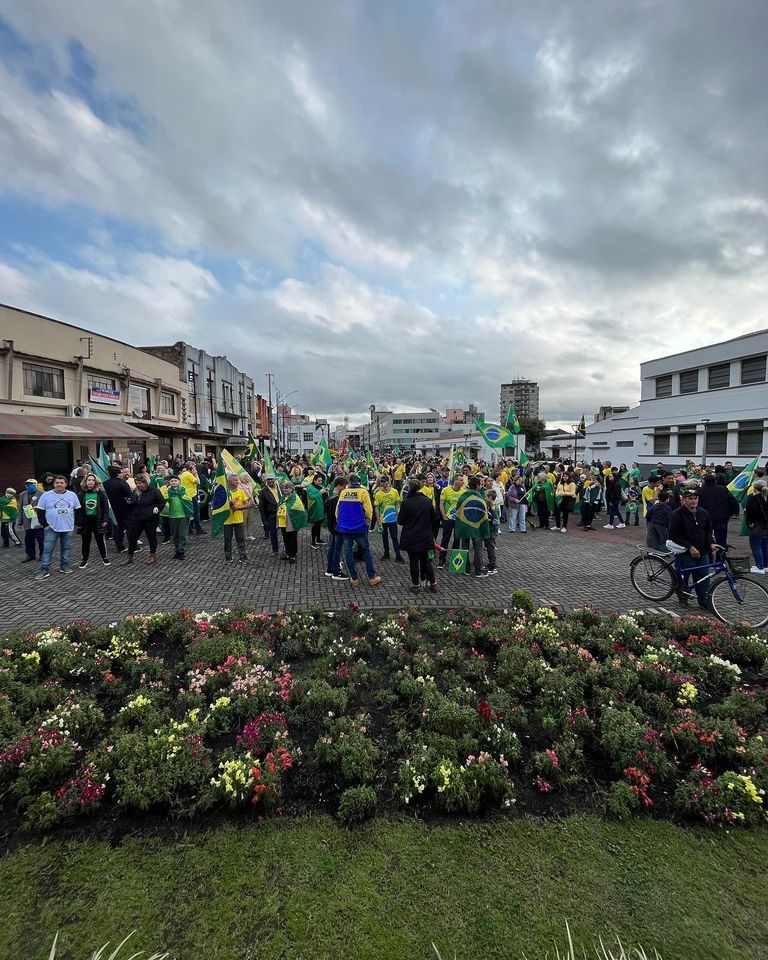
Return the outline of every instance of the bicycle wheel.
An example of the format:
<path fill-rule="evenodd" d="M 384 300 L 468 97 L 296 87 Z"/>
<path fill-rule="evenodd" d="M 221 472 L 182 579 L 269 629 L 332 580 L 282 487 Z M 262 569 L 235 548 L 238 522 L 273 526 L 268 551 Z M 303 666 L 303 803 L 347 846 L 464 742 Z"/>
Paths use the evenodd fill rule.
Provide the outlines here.
<path fill-rule="evenodd" d="M 630 578 L 633 586 L 640 595 L 649 600 L 659 602 L 666 600 L 672 595 L 676 585 L 676 577 L 669 563 L 656 556 L 637 556 L 630 564 Z"/>
<path fill-rule="evenodd" d="M 768 622 L 768 589 L 760 582 L 749 577 L 735 575 L 733 579 L 738 598 L 734 593 L 727 577 L 721 577 L 714 582 L 709 593 L 709 605 L 715 616 L 723 622 L 733 626 L 742 624 L 757 628 L 765 626 Z"/>

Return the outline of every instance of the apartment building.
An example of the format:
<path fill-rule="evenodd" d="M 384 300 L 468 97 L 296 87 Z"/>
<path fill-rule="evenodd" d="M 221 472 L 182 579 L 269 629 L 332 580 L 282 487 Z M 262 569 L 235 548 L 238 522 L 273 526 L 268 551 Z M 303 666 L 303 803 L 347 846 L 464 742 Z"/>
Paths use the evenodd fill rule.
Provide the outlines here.
<path fill-rule="evenodd" d="M 504 423 L 510 405 L 512 405 L 518 418 L 539 419 L 539 386 L 537 382 L 522 378 L 518 378 L 500 385 L 499 423 Z"/>

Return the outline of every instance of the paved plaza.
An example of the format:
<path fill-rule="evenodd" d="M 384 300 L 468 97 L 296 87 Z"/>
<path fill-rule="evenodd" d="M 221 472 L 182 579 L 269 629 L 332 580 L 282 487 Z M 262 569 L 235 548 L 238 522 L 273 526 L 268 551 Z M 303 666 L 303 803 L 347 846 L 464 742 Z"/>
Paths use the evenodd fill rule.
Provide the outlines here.
<path fill-rule="evenodd" d="M 587 604 L 601 610 L 651 609 L 631 587 L 628 566 L 644 536 L 644 526 L 608 531 L 601 528 L 589 534 L 574 526 L 568 533 L 532 530 L 525 535 L 501 531 L 497 544 L 499 575 L 482 579 L 448 574 L 447 570 L 438 574 L 439 594 L 409 592 L 408 566 L 380 560 L 382 551 L 380 534 L 370 535 L 377 570 L 384 582 L 371 588 L 363 578 L 357 587 L 325 577 L 325 550 L 310 550 L 309 528 L 300 533 L 298 563 L 292 566 L 273 557 L 267 541 L 248 542 L 249 564 L 224 564 L 222 536 L 212 541 L 208 534 L 190 537 L 186 562 L 173 561 L 173 546 L 159 546 L 157 566 L 145 566 L 146 549 L 136 555 L 134 566 L 123 567 L 109 540 L 111 567 L 104 567 L 93 544 L 88 569 L 77 570 L 80 555 L 79 537 L 74 539 L 72 552 L 73 574 L 60 575 L 55 558 L 50 579 L 36 582 L 37 563 L 20 564 L 24 556 L 22 548 L 0 549 L 0 573 L 4 586 L 0 617 L 0 630 L 37 629 L 78 619 L 102 623 L 120 620 L 129 614 L 171 610 L 186 606 L 197 610 L 244 605 L 264 611 L 317 607 L 332 610 L 353 602 L 366 609 L 390 609 L 410 605 L 445 608 L 456 605 L 506 607 L 515 588 L 528 590 L 536 601 L 566 609 Z M 740 555 L 748 553 L 747 540 L 737 536 L 738 524 L 732 524 L 731 541 Z M 662 607 L 674 615 L 681 609 L 672 600 Z"/>

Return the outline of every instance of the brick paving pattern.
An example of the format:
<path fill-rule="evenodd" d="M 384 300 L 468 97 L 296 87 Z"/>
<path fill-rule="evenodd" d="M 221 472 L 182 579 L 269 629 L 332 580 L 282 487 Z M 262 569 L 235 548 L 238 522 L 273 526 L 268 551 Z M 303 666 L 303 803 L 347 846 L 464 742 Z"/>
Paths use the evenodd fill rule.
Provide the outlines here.
<path fill-rule="evenodd" d="M 129 615 L 189 607 L 199 610 L 243 605 L 266 611 L 320 608 L 333 610 L 355 601 L 363 609 L 393 609 L 408 605 L 431 607 L 471 606 L 505 608 L 515 588 L 527 589 L 537 602 L 567 609 L 588 604 L 600 610 L 650 609 L 651 605 L 632 590 L 628 569 L 638 543 L 644 542 L 644 526 L 608 531 L 600 527 L 590 534 L 574 527 L 567 532 L 531 530 L 525 535 L 509 533 L 504 527 L 497 540 L 498 576 L 479 579 L 448 574 L 447 569 L 438 574 L 438 594 L 409 592 L 408 566 L 380 560 L 382 540 L 377 532 L 370 535 L 377 573 L 384 578 L 378 587 L 370 587 L 364 577 L 357 587 L 325 577 L 325 549 L 310 550 L 308 528 L 300 533 L 298 562 L 292 566 L 272 556 L 267 540 L 248 542 L 249 564 L 224 564 L 222 536 L 212 541 L 208 534 L 190 537 L 186 562 L 173 561 L 173 546 L 159 546 L 157 566 L 145 566 L 146 548 L 136 555 L 134 566 L 121 568 L 111 540 L 107 542 L 112 566 L 104 568 L 93 543 L 88 569 L 77 570 L 80 557 L 79 538 L 74 537 L 72 555 L 73 574 L 59 574 L 57 553 L 49 580 L 35 581 L 38 563 L 21 564 L 23 548 L 0 549 L 0 574 L 4 585 L 0 616 L 0 630 L 38 629 L 80 618 L 106 624 Z M 737 537 L 738 524 L 733 524 L 730 538 L 740 556 L 749 554 L 746 538 Z M 662 607 L 674 616 L 680 609 L 672 599 Z"/>

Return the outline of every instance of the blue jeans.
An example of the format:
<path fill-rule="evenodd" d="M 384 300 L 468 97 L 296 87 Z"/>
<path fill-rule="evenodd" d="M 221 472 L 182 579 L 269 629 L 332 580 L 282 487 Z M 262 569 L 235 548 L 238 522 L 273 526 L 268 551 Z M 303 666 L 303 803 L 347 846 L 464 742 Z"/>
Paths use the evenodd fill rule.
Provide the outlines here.
<path fill-rule="evenodd" d="M 516 532 L 517 526 L 521 532 L 526 532 L 526 505 L 521 503 L 516 506 L 510 505 L 507 512 L 508 522 L 508 528 L 510 532 Z"/>
<path fill-rule="evenodd" d="M 383 524 L 382 529 L 384 556 L 386 558 L 390 556 L 389 545 L 389 538 L 391 538 L 393 548 L 396 558 L 400 559 L 401 555 L 399 546 L 398 527 L 397 522 Z"/>
<path fill-rule="evenodd" d="M 768 569 L 768 537 L 760 533 L 749 533 L 749 544 L 755 561 L 755 565 L 761 569 Z"/>
<path fill-rule="evenodd" d="M 624 523 L 621 513 L 621 501 L 612 501 L 608 506 L 608 523 L 613 525 L 614 517 L 618 518 L 620 524 Z"/>
<path fill-rule="evenodd" d="M 440 555 L 438 566 L 443 567 L 447 564 L 447 556 L 448 546 L 455 529 L 455 520 L 443 518 L 443 526 L 441 544 L 443 551 Z M 454 538 L 454 547 L 458 546 Z"/>
<path fill-rule="evenodd" d="M 266 528 L 270 541 L 273 554 L 278 553 L 279 549 L 278 543 L 277 522 L 277 516 L 271 518 L 267 521 Z"/>
<path fill-rule="evenodd" d="M 700 606 L 707 606 L 707 597 L 709 588 L 711 581 L 707 580 L 700 584 L 701 578 L 706 576 L 708 571 L 704 569 L 691 571 L 690 573 L 685 572 L 688 568 L 693 567 L 700 566 L 709 562 L 710 558 L 708 554 L 702 554 L 701 558 L 695 559 L 688 554 L 682 554 L 679 558 L 680 567 L 682 567 L 685 585 L 688 587 L 689 577 L 693 579 L 693 585 L 695 589 Z"/>
<path fill-rule="evenodd" d="M 351 533 L 346 532 L 342 534 L 344 545 L 345 557 L 350 576 L 352 580 L 358 580 L 357 570 L 353 553 L 353 544 L 355 541 L 362 552 L 368 578 L 371 579 L 375 576 L 375 570 L 368 540 L 368 529 L 359 532 Z"/>
<path fill-rule="evenodd" d="M 329 540 L 327 554 L 327 572 L 339 575 L 340 571 L 340 564 L 343 541 L 342 535 L 335 533 L 329 533 Z"/>
<path fill-rule="evenodd" d="M 49 572 L 57 540 L 60 544 L 60 568 L 63 570 L 69 568 L 70 562 L 70 548 L 73 531 L 59 532 L 53 530 L 49 527 L 45 527 L 44 544 L 41 565 L 41 572 Z"/>

